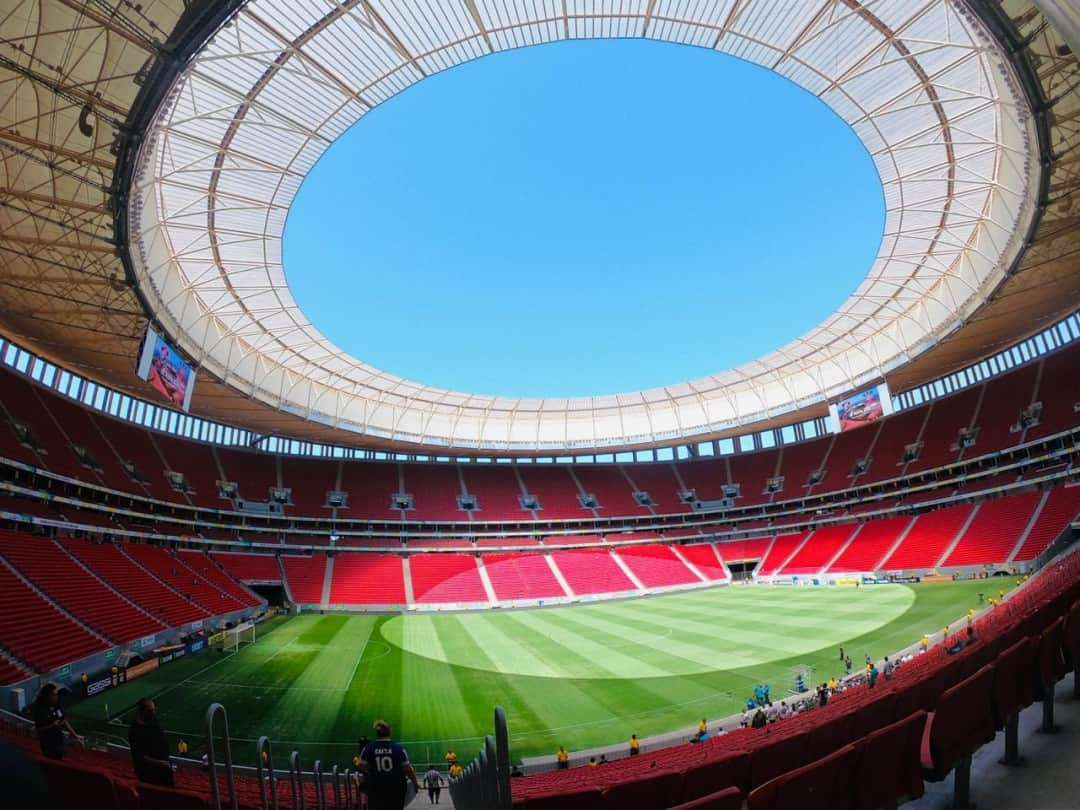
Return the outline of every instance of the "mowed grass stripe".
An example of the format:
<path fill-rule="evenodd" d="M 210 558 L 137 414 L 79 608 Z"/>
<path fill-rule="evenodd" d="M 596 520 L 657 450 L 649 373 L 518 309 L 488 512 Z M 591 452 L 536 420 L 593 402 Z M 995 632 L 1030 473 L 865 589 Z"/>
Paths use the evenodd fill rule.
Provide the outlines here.
<path fill-rule="evenodd" d="M 521 641 L 547 660 L 565 661 L 564 668 L 575 677 L 621 678 L 633 673 L 645 677 L 664 677 L 670 674 L 670 669 L 651 665 L 635 653 L 640 652 L 637 648 L 626 650 L 625 640 L 598 633 L 592 637 L 569 627 L 566 623 L 555 620 L 541 611 L 524 611 L 504 616 L 512 626 L 508 628 Z"/>
<path fill-rule="evenodd" d="M 399 699 L 402 705 L 428 707 L 423 727 L 414 729 L 410 727 L 402 729 L 410 739 L 435 741 L 448 739 L 460 734 L 462 729 L 473 729 L 483 720 L 476 715 L 477 705 L 459 681 L 454 668 L 447 664 L 433 662 L 428 658 L 445 659 L 444 636 L 449 644 L 457 640 L 458 632 L 453 623 L 433 622 L 430 617 L 422 616 L 420 621 L 405 623 L 404 632 L 412 636 L 421 636 L 420 648 L 430 648 L 430 657 L 410 655 L 403 657 Z M 401 722 L 410 723 L 407 712 Z"/>
<path fill-rule="evenodd" d="M 607 619 L 596 615 L 577 614 L 572 612 L 561 612 L 549 617 L 550 621 L 591 640 L 636 658 L 650 669 L 664 671 L 669 675 L 703 671 L 713 669 L 709 651 L 693 640 L 679 637 L 674 627 L 660 626 L 622 618 Z M 650 677 L 635 666 L 621 673 L 621 677 Z"/>

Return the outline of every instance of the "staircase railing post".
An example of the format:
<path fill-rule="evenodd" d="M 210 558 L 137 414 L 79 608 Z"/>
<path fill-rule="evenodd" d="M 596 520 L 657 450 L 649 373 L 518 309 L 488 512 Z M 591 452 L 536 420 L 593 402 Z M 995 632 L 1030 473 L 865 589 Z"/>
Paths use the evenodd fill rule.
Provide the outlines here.
<path fill-rule="evenodd" d="M 276 779 L 273 760 L 271 740 L 265 735 L 259 738 L 256 745 L 256 762 L 257 774 L 259 782 L 260 800 L 262 810 L 279 810 L 279 806 L 276 787 Z M 267 802 L 267 780 L 269 784 L 270 800 Z M 264 778 L 264 759 L 266 764 L 267 774 Z"/>
<path fill-rule="evenodd" d="M 228 723 L 226 711 L 223 705 L 219 703 L 213 703 L 208 707 L 205 717 L 205 725 L 207 744 L 207 764 L 210 783 L 212 804 L 215 810 L 221 810 L 220 786 L 217 777 L 217 767 L 214 743 L 214 720 L 220 715 L 222 721 L 225 762 L 225 770 L 229 795 L 229 804 L 232 810 L 238 810 L 237 797 L 236 793 Z"/>
<path fill-rule="evenodd" d="M 323 776 L 320 760 L 316 759 L 313 768 L 313 775 L 316 791 L 316 806 L 317 810 L 326 810 L 324 793 Z"/>
<path fill-rule="evenodd" d="M 505 710 L 500 706 L 496 706 L 494 710 L 494 721 L 497 775 L 498 787 L 498 810 L 512 810 L 511 778 L 510 755 L 508 737 L 508 725 Z"/>
<path fill-rule="evenodd" d="M 290 769 L 289 774 L 292 799 L 292 807 L 301 810 L 305 810 L 306 804 L 300 758 L 299 752 L 294 750 L 290 756 Z"/>

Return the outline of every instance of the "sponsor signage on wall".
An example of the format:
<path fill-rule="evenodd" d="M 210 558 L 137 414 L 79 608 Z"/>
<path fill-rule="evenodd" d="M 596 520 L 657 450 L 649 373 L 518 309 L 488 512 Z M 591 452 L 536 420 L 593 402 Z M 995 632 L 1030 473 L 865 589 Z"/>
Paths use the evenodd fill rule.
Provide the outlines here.
<path fill-rule="evenodd" d="M 199 639 L 192 642 L 188 645 L 187 650 L 190 653 L 195 653 L 200 651 L 205 648 L 207 644 L 206 640 L 203 639 Z"/>
<path fill-rule="evenodd" d="M 114 685 L 113 677 L 105 677 L 98 680 L 88 683 L 86 687 L 86 696 L 89 697 L 93 696 L 102 692 Z"/>
<path fill-rule="evenodd" d="M 142 638 L 137 645 L 141 648 L 145 648 L 152 647 L 156 640 L 156 635 L 153 635 Z"/>

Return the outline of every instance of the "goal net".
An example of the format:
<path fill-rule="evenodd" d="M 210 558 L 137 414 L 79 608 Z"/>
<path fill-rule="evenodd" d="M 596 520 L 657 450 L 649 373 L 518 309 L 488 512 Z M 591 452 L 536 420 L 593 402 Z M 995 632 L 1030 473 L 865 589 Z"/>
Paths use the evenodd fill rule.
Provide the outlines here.
<path fill-rule="evenodd" d="M 255 625 L 249 622 L 245 622 L 233 628 L 226 630 L 222 649 L 226 652 L 237 652 L 242 644 L 249 644 L 255 642 Z"/>

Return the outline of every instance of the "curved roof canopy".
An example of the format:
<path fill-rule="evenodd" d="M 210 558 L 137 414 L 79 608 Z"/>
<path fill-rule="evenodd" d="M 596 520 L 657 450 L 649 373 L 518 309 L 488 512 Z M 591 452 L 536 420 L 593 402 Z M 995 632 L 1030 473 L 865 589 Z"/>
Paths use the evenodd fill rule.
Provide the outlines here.
<path fill-rule="evenodd" d="M 955 330 L 996 289 L 1022 250 L 1022 237 L 1034 213 L 1038 179 L 1033 122 L 1008 62 L 974 15 L 950 1 L 758 0 L 497 3 L 484 0 L 350 0 L 253 0 L 195 57 L 163 104 L 141 154 L 131 206 L 132 253 L 140 286 L 160 322 L 184 351 L 220 379 L 281 410 L 371 436 L 453 448 L 500 449 L 598 448 L 692 437 L 781 415 L 874 381 Z M 693 382 L 629 394 L 575 399 L 525 400 L 438 390 L 371 367 L 334 346 L 309 323 L 290 295 L 281 263 L 281 239 L 287 211 L 306 173 L 331 143 L 375 106 L 428 75 L 491 52 L 564 39 L 592 37 L 646 37 L 714 49 L 770 68 L 819 97 L 850 125 L 866 146 L 883 182 L 887 212 L 884 239 L 865 281 L 837 312 L 814 330 L 760 360 Z"/>

